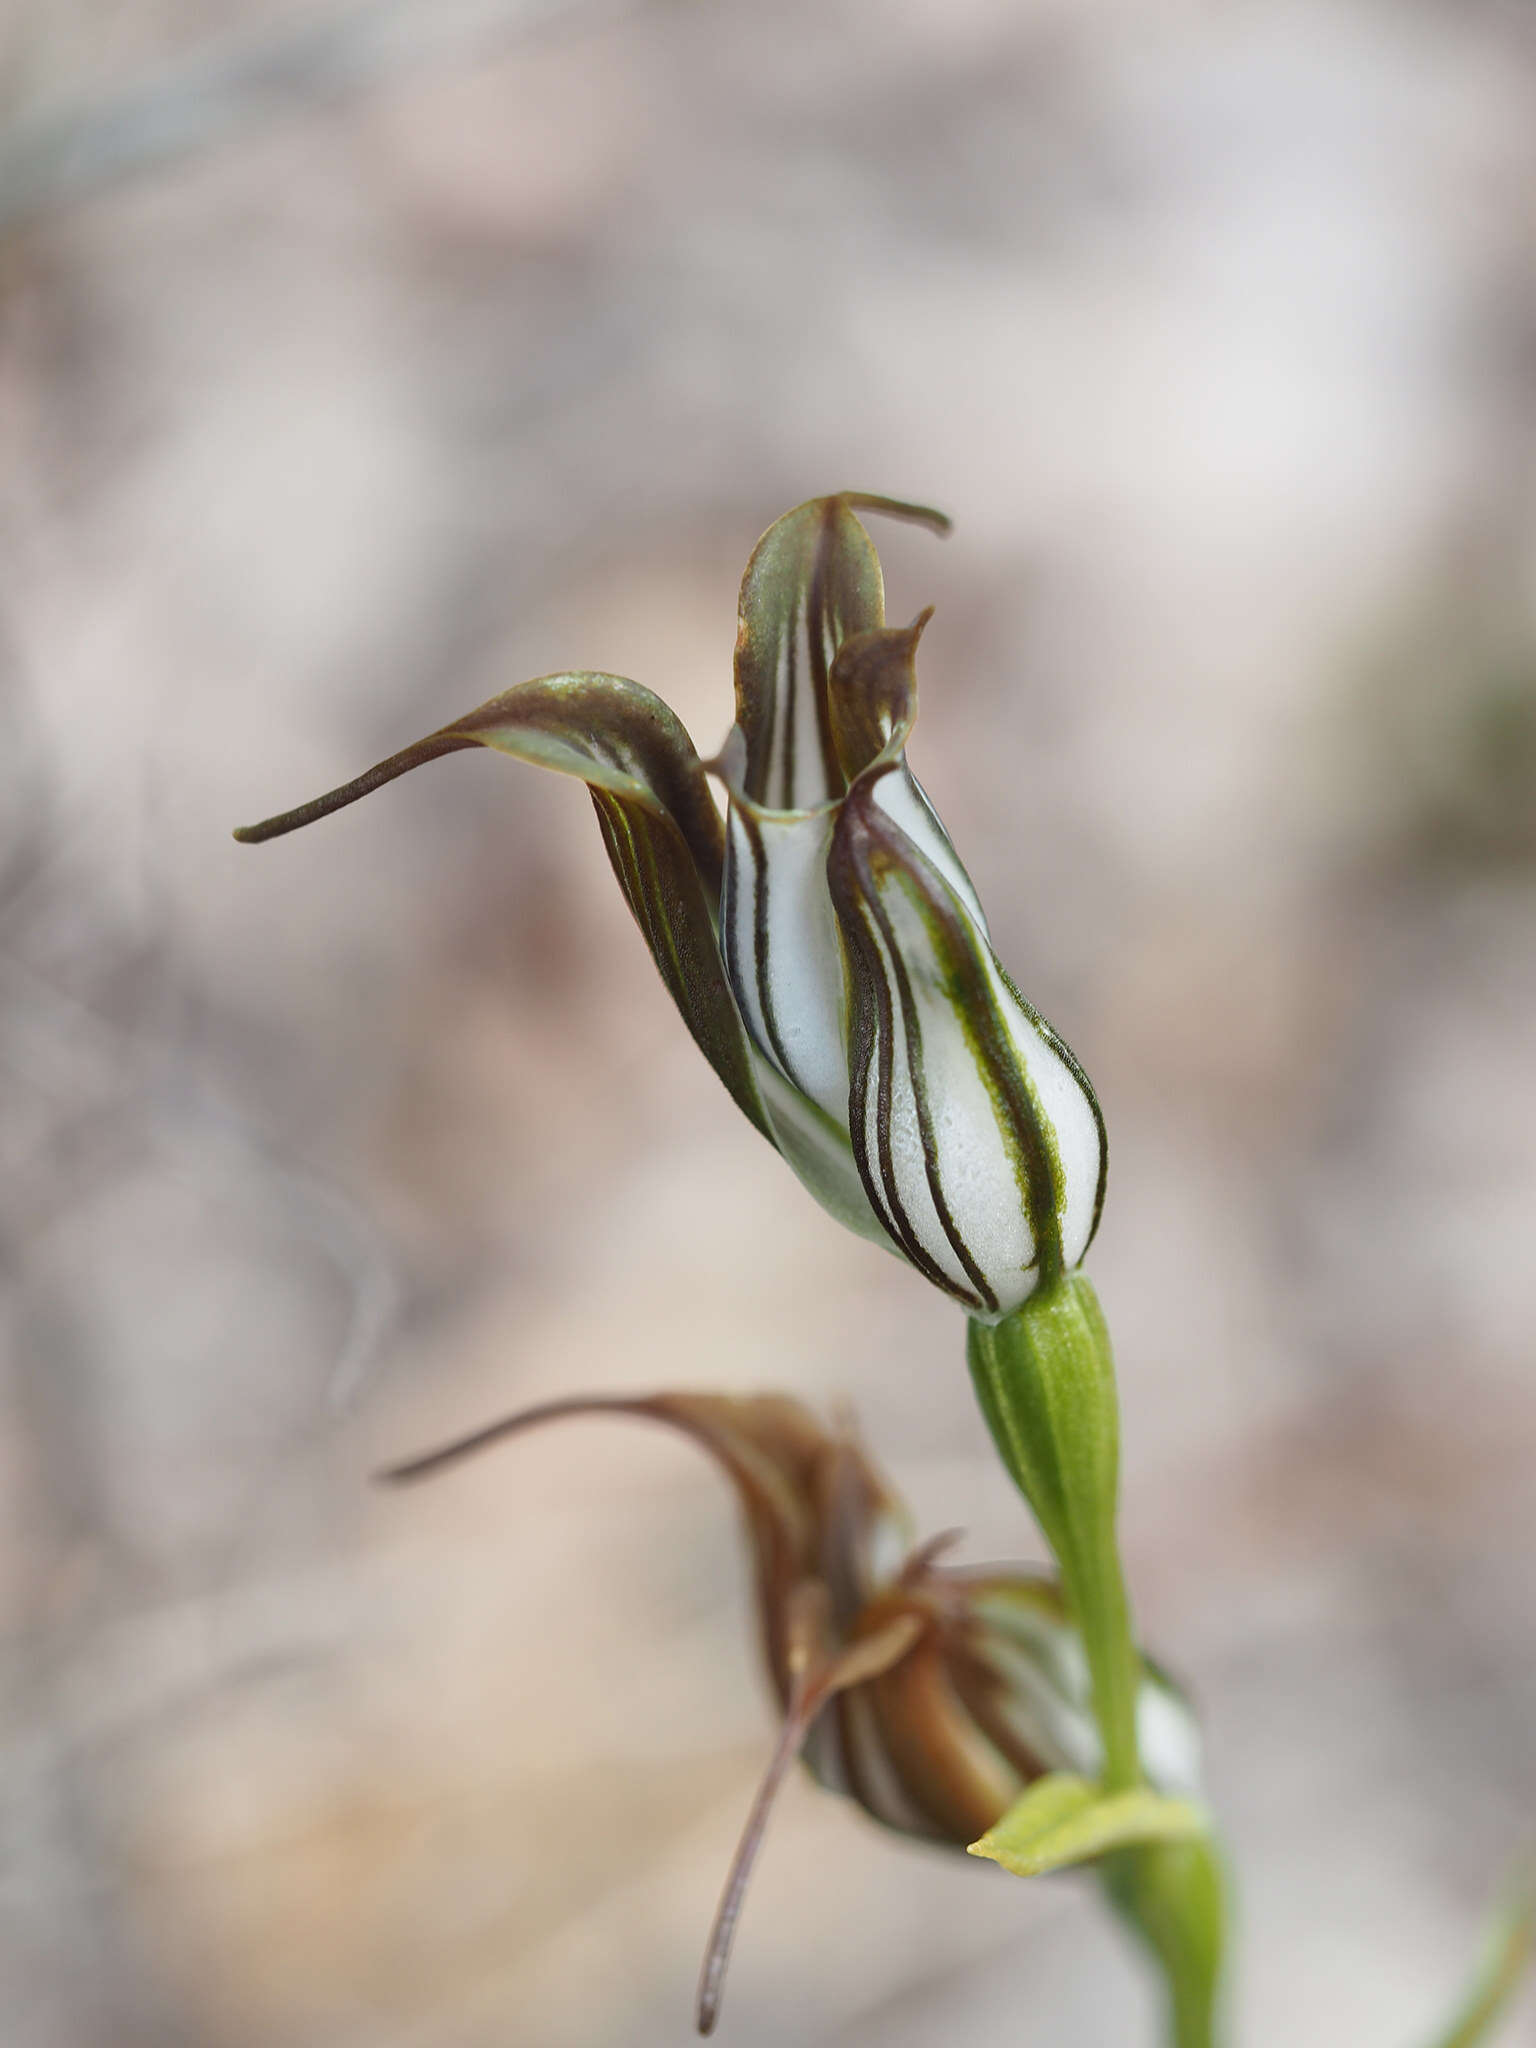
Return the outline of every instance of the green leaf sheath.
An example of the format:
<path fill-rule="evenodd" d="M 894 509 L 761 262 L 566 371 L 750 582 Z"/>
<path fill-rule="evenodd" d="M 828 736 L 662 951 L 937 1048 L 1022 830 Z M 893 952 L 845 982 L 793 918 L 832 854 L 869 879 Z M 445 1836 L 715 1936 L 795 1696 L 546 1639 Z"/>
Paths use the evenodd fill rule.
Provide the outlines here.
<path fill-rule="evenodd" d="M 1084 1641 L 1094 1688 L 1095 1708 L 1104 1748 L 1104 1779 L 1108 1790 L 1127 1790 L 1140 1783 L 1136 1723 L 1140 1662 L 1132 1637 L 1116 1537 L 1118 1477 L 1118 1407 L 1109 1337 L 1096 1295 L 1084 1275 L 1063 1274 L 998 1323 L 969 1322 L 968 1353 L 979 1401 L 1002 1460 L 1029 1503 L 1061 1567 L 1064 1587 Z"/>
<path fill-rule="evenodd" d="M 1220 2037 L 1220 1993 L 1226 1934 L 1226 1885 L 1219 1850 L 1208 1833 L 1185 1840 L 1162 1840 L 1107 1857 L 1100 1870 L 1108 1897 L 1160 1967 L 1168 1998 L 1169 2038 L 1174 2048 L 1210 2048 Z"/>
<path fill-rule="evenodd" d="M 1034 1876 L 1096 1858 L 1134 1845 L 1202 1836 L 1208 1824 L 1203 1809 L 1190 1800 L 1168 1798 L 1144 1787 L 1110 1793 L 1091 1781 L 1065 1772 L 1039 1779 L 981 1839 L 969 1846 L 969 1853 L 993 1860 L 1018 1875 Z"/>
<path fill-rule="evenodd" d="M 1137 1803 L 1142 1774 L 1135 1709 L 1142 1667 L 1132 1636 L 1116 1537 L 1118 1474 L 1118 1408 L 1108 1331 L 1090 1282 L 1072 1271 L 996 1324 L 971 1320 L 968 1350 L 978 1397 L 1002 1459 L 1028 1501 L 1061 1565 L 1063 1581 L 1088 1657 L 1105 1762 L 1099 1808 L 1086 1804 L 1069 1821 L 1105 1855 L 1100 1869 L 1110 1896 L 1160 1966 L 1168 1998 L 1170 2039 L 1175 2048 L 1213 2048 L 1227 1919 L 1221 1858 L 1202 1810 L 1186 1801 L 1161 1801 L 1151 1810 Z M 998 1859 L 1020 1869 L 1042 1852 L 1038 1842 L 1020 1860 Z M 1018 1808 L 992 1834 L 1018 1828 Z M 1047 1837 L 1045 1851 L 1061 1847 Z"/>
<path fill-rule="evenodd" d="M 448 753 L 479 746 L 581 779 L 591 792 L 611 864 L 660 973 L 691 1034 L 744 1113 L 773 1141 L 754 1077 L 752 1056 L 721 965 L 716 935 L 723 856 L 723 830 L 696 752 L 682 723 L 654 693 L 627 679 L 600 673 L 572 673 L 536 679 L 516 686 L 318 799 L 235 833 L 250 844 L 285 834 L 351 804 L 404 773 Z"/>

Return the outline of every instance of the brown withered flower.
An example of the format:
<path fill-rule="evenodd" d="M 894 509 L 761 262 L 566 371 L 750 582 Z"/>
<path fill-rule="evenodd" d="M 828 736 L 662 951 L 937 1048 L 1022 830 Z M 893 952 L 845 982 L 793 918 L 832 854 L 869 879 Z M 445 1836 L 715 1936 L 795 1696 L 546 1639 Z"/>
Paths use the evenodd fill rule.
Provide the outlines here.
<path fill-rule="evenodd" d="M 830 1429 L 793 1397 L 672 1394 L 562 1398 L 525 1410 L 383 1475 L 394 1483 L 418 1480 L 536 1425 L 574 1416 L 632 1415 L 670 1425 L 707 1450 L 734 1485 L 750 1538 L 764 1660 L 782 1717 L 779 1738 L 753 1801 L 711 1929 L 698 1989 L 699 2032 L 712 2032 L 745 1889 L 777 1791 L 797 1754 L 823 1786 L 853 1798 L 876 1819 L 903 1834 L 965 1848 L 997 1823 L 1025 1788 L 1054 1771 L 1096 1777 L 1102 1758 L 1086 1657 L 1055 1577 L 1017 1566 L 955 1566 L 940 1561 L 961 1533 L 953 1530 L 916 1545 L 907 1511 L 846 1421 Z M 1138 1703 L 1138 1731 L 1147 1779 L 1165 1793 L 1194 1791 L 1199 1740 L 1192 1714 L 1174 1685 L 1148 1662 Z"/>

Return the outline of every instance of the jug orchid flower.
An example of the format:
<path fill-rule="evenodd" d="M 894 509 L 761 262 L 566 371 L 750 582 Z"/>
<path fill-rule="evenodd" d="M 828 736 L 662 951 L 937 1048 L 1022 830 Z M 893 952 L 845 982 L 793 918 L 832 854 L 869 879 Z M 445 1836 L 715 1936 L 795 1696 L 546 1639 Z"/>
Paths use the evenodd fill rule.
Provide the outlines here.
<path fill-rule="evenodd" d="M 1090 1083 L 1065 1043 L 1019 994 L 995 956 L 977 894 L 905 757 L 916 716 L 915 656 L 927 612 L 908 628 L 886 626 L 881 565 L 857 512 L 883 512 L 947 530 L 943 515 L 891 500 L 846 493 L 809 501 L 778 520 L 757 544 L 742 582 L 735 666 L 736 723 L 715 761 L 703 763 L 677 717 L 646 687 L 614 674 L 570 671 L 517 685 L 327 795 L 235 835 L 252 843 L 312 822 L 437 756 L 479 745 L 580 778 L 589 787 L 610 861 L 669 992 L 696 1041 L 744 1111 L 835 1218 L 900 1255 L 984 1322 L 1004 1317 L 1080 1262 L 1098 1224 L 1107 1161 L 1103 1124 Z M 726 789 L 724 821 L 705 781 L 708 768 Z"/>
<path fill-rule="evenodd" d="M 700 1978 L 697 2013 L 701 2033 L 712 2031 L 748 1879 L 779 1787 L 798 1755 L 821 1785 L 853 1799 L 878 1821 L 904 1835 L 994 1855 L 981 1843 L 1028 1787 L 1073 1785 L 1097 1775 L 1101 1759 L 1086 1658 L 1057 1581 L 1048 1574 L 1010 1566 L 957 1567 L 939 1562 L 959 1531 L 917 1545 L 906 1509 L 848 1424 L 828 1430 L 803 1403 L 788 1397 L 666 1393 L 562 1398 L 523 1411 L 383 1475 L 394 1483 L 428 1477 L 499 1441 L 566 1417 L 628 1416 L 663 1423 L 705 1449 L 735 1489 L 750 1546 L 763 1662 L 781 1717 L 780 1736 L 758 1789 L 722 1894 Z M 1144 1660 L 1137 1708 L 1147 1781 L 1168 1799 L 1155 1809 L 1159 1827 L 1196 1824 L 1201 1744 L 1193 1712 L 1171 1679 Z"/>

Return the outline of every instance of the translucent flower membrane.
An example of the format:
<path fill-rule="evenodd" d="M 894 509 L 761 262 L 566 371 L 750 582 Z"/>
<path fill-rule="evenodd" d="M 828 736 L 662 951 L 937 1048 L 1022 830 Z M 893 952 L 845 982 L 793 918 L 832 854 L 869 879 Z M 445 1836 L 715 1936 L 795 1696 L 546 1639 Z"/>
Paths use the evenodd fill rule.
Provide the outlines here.
<path fill-rule="evenodd" d="M 964 1849 L 996 1825 L 1026 1788 L 1057 1772 L 1095 1778 L 1101 1759 L 1086 1658 L 1054 1577 L 1009 1566 L 954 1567 L 940 1562 L 957 1531 L 915 1545 L 907 1511 L 848 1427 L 830 1430 L 793 1398 L 668 1394 L 647 1397 L 576 1397 L 531 1408 L 384 1475 L 392 1481 L 420 1480 L 511 1436 L 565 1417 L 630 1416 L 665 1423 L 705 1449 L 733 1484 L 750 1544 L 764 1664 L 781 1714 L 780 1735 L 752 1804 L 711 1931 L 699 1984 L 697 2024 L 707 2034 L 718 2016 L 725 1971 L 750 1874 L 779 1786 L 798 1755 L 818 1781 L 900 1833 Z M 1145 1664 L 1137 1707 L 1147 1780 L 1161 1792 L 1185 1796 L 1197 1790 L 1200 1742 L 1184 1697 L 1157 1668 Z"/>
<path fill-rule="evenodd" d="M 235 834 L 258 842 L 315 821 L 439 755 L 480 745 L 582 779 L 591 793 L 608 856 L 664 981 L 690 1031 L 738 1104 L 840 1222 L 895 1251 L 980 1318 L 1000 1318 L 1081 1259 L 1098 1225 L 1107 1159 L 1102 1120 L 1089 1082 L 1065 1043 L 1023 999 L 996 960 L 976 892 L 905 757 L 916 716 L 915 656 L 927 612 L 908 628 L 886 627 L 880 563 L 857 511 L 876 511 L 948 529 L 942 514 L 884 499 L 844 493 L 808 502 L 777 521 L 756 547 L 742 583 L 735 667 L 736 723 L 716 760 L 704 764 L 676 716 L 646 687 L 617 675 L 576 671 L 519 684 L 320 799 Z M 725 820 L 709 794 L 707 770 L 725 785 Z"/>

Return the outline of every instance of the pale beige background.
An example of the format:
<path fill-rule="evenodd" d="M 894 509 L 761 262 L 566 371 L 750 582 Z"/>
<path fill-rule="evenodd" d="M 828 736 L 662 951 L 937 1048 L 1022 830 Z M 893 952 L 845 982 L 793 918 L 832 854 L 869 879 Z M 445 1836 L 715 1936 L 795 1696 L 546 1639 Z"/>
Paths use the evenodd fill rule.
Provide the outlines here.
<path fill-rule="evenodd" d="M 936 601 L 915 758 L 977 877 L 1006 960 L 1095 1075 L 1112 1131 L 1110 1202 L 1092 1266 L 1118 1336 L 1127 1420 L 1126 1546 L 1146 1636 L 1197 1688 L 1242 1874 L 1244 2048 L 1415 2048 L 1457 1985 L 1496 1873 L 1536 1824 L 1536 1376 L 1536 44 L 1519 1 L 743 5 L 11 0 L 0 31 L 0 825 L 0 2027 L 7 2048 L 631 2048 L 685 2042 L 698 1946 L 768 1735 L 728 1497 L 688 1451 L 634 1426 L 572 1426 L 407 1497 L 369 1490 L 371 1466 L 537 1395 L 588 1387 L 777 1386 L 852 1400 L 925 1525 L 967 1524 L 972 1558 L 1035 1548 L 972 1411 L 955 1312 L 890 1260 L 835 1233 L 736 1113 L 679 1028 L 613 886 L 581 791 L 503 762 L 461 756 L 288 843 L 238 849 L 229 827 L 304 797 L 520 677 L 571 664 L 619 668 L 658 687 L 710 750 L 726 727 L 736 579 L 757 531 L 798 498 L 843 484 L 932 499 L 957 517 L 952 541 L 881 531 L 895 616 Z M 898 1843 L 796 1781 L 750 1900 L 722 2037 L 735 2046 L 1133 2048 L 1152 2039 L 1148 1988 L 1080 1882 L 1035 1886 Z"/>

